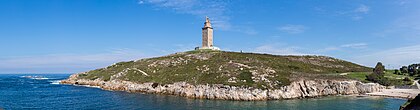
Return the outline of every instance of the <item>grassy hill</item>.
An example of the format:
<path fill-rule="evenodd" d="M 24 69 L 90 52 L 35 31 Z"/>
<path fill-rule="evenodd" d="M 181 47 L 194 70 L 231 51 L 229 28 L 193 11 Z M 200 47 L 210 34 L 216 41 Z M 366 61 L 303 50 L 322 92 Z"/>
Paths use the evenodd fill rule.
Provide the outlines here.
<path fill-rule="evenodd" d="M 239 86 L 263 88 L 276 88 L 290 84 L 291 81 L 302 78 L 346 78 L 336 74 L 337 73 L 354 72 L 360 72 L 371 71 L 371 68 L 366 67 L 349 62 L 329 57 L 321 56 L 283 56 L 263 54 L 230 52 L 220 51 L 201 50 L 197 51 L 191 51 L 179 53 L 161 57 L 143 59 L 135 61 L 123 62 L 117 63 L 108 67 L 94 70 L 79 75 L 79 78 L 95 80 L 93 79 L 98 79 L 107 81 L 112 80 L 124 80 L 142 83 L 147 82 L 151 82 L 163 84 L 185 81 L 191 84 L 222 84 Z"/>

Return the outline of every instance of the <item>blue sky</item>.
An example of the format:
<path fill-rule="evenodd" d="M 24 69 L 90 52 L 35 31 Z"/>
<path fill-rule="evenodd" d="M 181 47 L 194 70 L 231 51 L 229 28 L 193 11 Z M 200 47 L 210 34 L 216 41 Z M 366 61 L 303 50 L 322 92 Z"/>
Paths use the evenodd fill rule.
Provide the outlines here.
<path fill-rule="evenodd" d="M 0 0 L 0 73 L 69 73 L 80 72 L 106 66 L 116 62 L 134 60 L 143 58 L 160 56 L 193 49 L 201 44 L 201 30 L 205 16 L 209 16 L 214 26 L 214 44 L 223 50 L 265 53 L 284 55 L 326 55 L 350 61 L 367 66 L 373 66 L 379 61 L 383 62 L 386 67 L 392 68 L 420 61 L 420 9 L 420 0 L 387 0 L 377 1 L 355 0 L 325 0 L 319 1 L 305 0 L 177 0 Z"/>

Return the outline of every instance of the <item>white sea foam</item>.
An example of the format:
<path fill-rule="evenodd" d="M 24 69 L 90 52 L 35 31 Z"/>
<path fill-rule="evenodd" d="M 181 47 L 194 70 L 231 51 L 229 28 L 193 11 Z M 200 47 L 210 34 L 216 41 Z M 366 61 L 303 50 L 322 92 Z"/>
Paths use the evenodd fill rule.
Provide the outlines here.
<path fill-rule="evenodd" d="M 32 79 L 39 80 L 44 80 L 53 79 L 57 79 L 55 78 L 49 78 L 42 76 L 21 76 L 19 77 Z"/>
<path fill-rule="evenodd" d="M 93 88 L 100 88 L 100 86 L 96 86 L 84 85 L 77 85 L 75 86 L 80 86 Z"/>
<path fill-rule="evenodd" d="M 30 79 L 43 80 L 49 79 L 51 78 L 39 77 L 34 77 L 36 78 L 32 78 Z"/>
<path fill-rule="evenodd" d="M 34 76 L 19 76 L 22 78 L 32 78 Z"/>
<path fill-rule="evenodd" d="M 48 82 L 51 82 L 51 84 L 56 84 L 54 85 L 60 84 L 60 80 L 53 80 Z"/>

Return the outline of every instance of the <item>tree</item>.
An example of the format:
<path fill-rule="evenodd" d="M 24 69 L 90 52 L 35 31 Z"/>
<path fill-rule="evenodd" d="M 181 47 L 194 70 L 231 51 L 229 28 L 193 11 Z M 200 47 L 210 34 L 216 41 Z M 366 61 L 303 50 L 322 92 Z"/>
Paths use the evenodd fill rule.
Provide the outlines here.
<path fill-rule="evenodd" d="M 403 74 L 397 69 L 395 69 L 394 72 L 394 74 L 399 75 Z"/>
<path fill-rule="evenodd" d="M 380 75 L 372 73 L 373 74 L 366 75 L 366 80 L 374 82 L 378 82 L 380 79 L 381 78 Z"/>
<path fill-rule="evenodd" d="M 420 75 L 420 66 L 417 70 L 417 74 Z"/>
<path fill-rule="evenodd" d="M 366 75 L 366 80 L 381 84 L 382 85 L 386 86 L 390 86 L 391 85 L 391 81 L 383 75 L 372 73 L 373 74 Z"/>
<path fill-rule="evenodd" d="M 384 73 L 385 69 L 385 66 L 380 62 L 379 61 L 373 70 L 373 73 L 372 73 L 368 75 L 366 75 L 366 80 L 381 84 L 382 85 L 386 86 L 390 86 L 391 85 L 391 81 L 388 78 L 384 77 L 385 71 Z"/>
<path fill-rule="evenodd" d="M 384 65 L 380 62 L 378 62 L 373 71 L 374 73 L 380 75 L 384 75 L 385 67 L 386 66 L 382 66 Z"/>
<path fill-rule="evenodd" d="M 408 67 L 406 66 L 402 66 L 402 68 L 400 68 L 401 73 L 408 73 Z"/>
<path fill-rule="evenodd" d="M 415 74 L 420 74 L 420 70 L 419 72 L 420 68 L 420 64 L 412 64 L 414 65 L 414 69 L 413 67 Z"/>
<path fill-rule="evenodd" d="M 410 76 L 415 76 L 413 75 L 417 74 L 417 69 L 416 65 L 412 64 L 413 65 L 409 65 L 408 68 L 408 72 Z"/>
<path fill-rule="evenodd" d="M 412 64 L 408 66 L 408 73 L 413 76 L 414 75 L 420 74 L 420 64 Z"/>

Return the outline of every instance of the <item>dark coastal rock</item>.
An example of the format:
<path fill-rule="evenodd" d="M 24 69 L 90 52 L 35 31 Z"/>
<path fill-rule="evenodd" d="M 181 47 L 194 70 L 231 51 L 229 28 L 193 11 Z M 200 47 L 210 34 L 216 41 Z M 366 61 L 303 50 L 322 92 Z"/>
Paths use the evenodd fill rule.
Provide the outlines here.
<path fill-rule="evenodd" d="M 418 95 L 413 99 L 408 100 L 405 104 L 400 107 L 400 110 L 420 110 L 420 94 Z"/>

